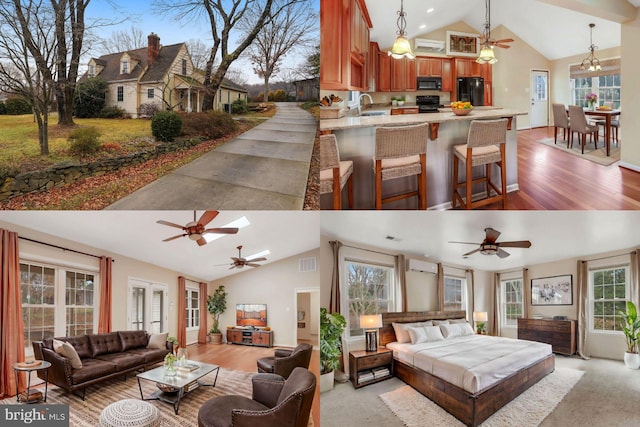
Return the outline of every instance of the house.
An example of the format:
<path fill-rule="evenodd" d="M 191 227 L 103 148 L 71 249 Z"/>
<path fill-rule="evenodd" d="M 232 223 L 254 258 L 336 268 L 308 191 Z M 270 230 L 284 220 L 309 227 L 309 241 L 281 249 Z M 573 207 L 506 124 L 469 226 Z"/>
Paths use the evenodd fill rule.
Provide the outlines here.
<path fill-rule="evenodd" d="M 169 109 L 188 112 L 200 112 L 205 89 L 202 83 L 204 79 L 201 71 L 195 69 L 185 43 L 162 46 L 158 35 L 151 33 L 148 37 L 148 47 L 105 55 L 88 60 L 88 69 L 83 78 L 100 77 L 108 83 L 108 90 L 105 105 L 121 107 L 132 117 L 139 117 L 141 105 L 150 104 L 161 110 Z M 246 98 L 246 90 L 225 78 L 214 103 L 214 109 L 223 109 L 224 105 L 238 98 Z"/>
<path fill-rule="evenodd" d="M 0 215 L 0 229 L 17 233 L 20 268 L 22 272 L 22 289 L 34 296 L 43 285 L 50 288 L 43 306 L 41 298 L 36 308 L 28 303 L 17 311 L 24 310 L 24 350 L 29 358 L 33 353 L 31 342 L 54 336 L 69 336 L 96 333 L 102 310 L 110 306 L 111 331 L 140 330 L 180 337 L 182 327 L 189 359 L 221 365 L 219 381 L 223 380 L 224 369 L 256 373 L 256 359 L 274 354 L 274 346 L 292 348 L 302 342 L 318 346 L 319 316 L 318 234 L 308 230 L 318 230 L 318 213 L 281 212 L 276 215 L 258 212 L 226 211 L 208 215 L 208 227 L 238 227 L 237 234 L 202 234 L 210 242 L 200 246 L 193 238 L 164 239 L 184 234 L 183 230 L 157 223 L 160 219 L 175 224 L 187 224 L 195 218 L 203 218 L 204 211 L 128 211 L 127 213 L 69 212 L 65 215 Z M 206 311 L 206 299 L 221 285 L 227 290 L 226 309 L 220 318 L 220 327 L 226 340 L 226 329 L 240 325 L 235 309 L 241 305 L 258 304 L 266 306 L 266 323 L 259 330 L 270 334 L 271 339 L 251 346 L 237 345 L 214 346 L 202 341 L 202 332 L 209 332 L 213 319 Z M 96 396 L 96 389 L 89 388 L 86 393 L 96 420 L 103 408 L 119 396 Z M 111 300 L 107 304 L 101 292 L 107 280 L 101 269 L 100 256 L 106 257 L 111 267 Z M 48 394 L 56 402 L 70 405 L 70 412 L 81 411 L 75 397 L 54 392 L 50 384 Z M 181 410 L 178 421 L 185 425 L 197 425 L 197 406 L 194 411 Z M 245 257 L 251 265 L 234 267 L 234 258 Z M 157 408 L 174 416 L 174 408 L 163 404 Z M 311 366 L 317 371 L 319 362 L 317 350 Z M 130 378 L 127 382 L 137 394 L 138 384 Z M 184 295 L 179 293 L 180 279 L 185 285 Z M 9 284 L 3 280 L 3 296 Z M 319 413 L 316 393 L 315 416 Z M 15 396 L 4 401 L 15 403 Z M 40 226 L 42 220 L 49 225 L 45 228 Z M 180 297 L 186 305 L 180 308 Z M 254 255 L 266 251 L 266 255 Z M 109 382 L 101 390 L 109 388 Z"/>
<path fill-rule="evenodd" d="M 313 78 L 296 81 L 294 82 L 295 86 L 296 93 L 295 95 L 296 101 L 307 101 L 318 100 L 320 99 L 319 94 L 320 87 L 319 84 L 319 78 L 315 77 L 317 78 Z"/>

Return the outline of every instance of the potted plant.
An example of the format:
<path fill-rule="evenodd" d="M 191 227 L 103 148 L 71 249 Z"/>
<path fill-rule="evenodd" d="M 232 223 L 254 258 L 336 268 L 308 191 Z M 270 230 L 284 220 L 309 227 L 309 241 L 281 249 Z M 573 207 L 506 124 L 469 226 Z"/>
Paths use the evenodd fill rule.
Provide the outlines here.
<path fill-rule="evenodd" d="M 173 350 L 172 354 L 176 353 L 179 346 L 179 342 L 178 341 L 175 337 L 171 336 L 170 335 L 167 339 L 167 341 L 172 343 L 173 349 Z"/>
<path fill-rule="evenodd" d="M 341 314 L 337 313 L 329 314 L 325 308 L 321 308 L 320 325 L 320 353 L 321 367 L 320 390 L 322 392 L 333 389 L 334 380 L 334 370 L 340 368 L 340 360 L 342 355 L 341 338 L 346 326 L 346 320 Z"/>
<path fill-rule="evenodd" d="M 640 368 L 640 355 L 638 352 L 638 346 L 640 338 L 640 322 L 635 304 L 631 301 L 627 301 L 626 312 L 620 311 L 618 313 L 621 318 L 621 325 L 625 336 L 627 347 L 624 357 L 624 361 L 626 366 L 631 369 L 636 369 Z"/>
<path fill-rule="evenodd" d="M 222 341 L 222 335 L 219 329 L 219 317 L 226 309 L 226 300 L 227 294 L 223 285 L 217 288 L 212 295 L 207 296 L 207 310 L 212 315 L 213 321 L 212 326 L 210 330 L 211 340 L 213 344 L 220 344 Z"/>
<path fill-rule="evenodd" d="M 403 106 L 405 102 L 405 97 L 404 95 L 397 98 L 397 102 L 398 106 Z"/>

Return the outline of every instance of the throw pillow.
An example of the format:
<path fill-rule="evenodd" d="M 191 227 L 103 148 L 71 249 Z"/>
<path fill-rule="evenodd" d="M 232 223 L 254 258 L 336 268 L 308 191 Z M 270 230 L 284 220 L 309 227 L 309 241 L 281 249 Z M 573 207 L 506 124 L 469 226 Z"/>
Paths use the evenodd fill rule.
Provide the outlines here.
<path fill-rule="evenodd" d="M 83 367 L 82 363 L 75 349 L 72 345 L 67 342 L 64 342 L 61 349 L 61 353 L 65 358 L 69 359 L 71 365 L 73 369 L 78 369 Z"/>
<path fill-rule="evenodd" d="M 56 353 L 61 354 L 62 354 L 61 350 L 64 343 L 63 341 L 55 339 L 53 339 L 53 348 Z"/>
<path fill-rule="evenodd" d="M 409 327 L 409 334 L 411 338 L 411 343 L 415 344 L 445 340 L 438 326 L 425 326 L 423 327 Z"/>
<path fill-rule="evenodd" d="M 399 343 L 407 343 L 411 341 L 409 334 L 409 328 L 412 327 L 421 326 L 420 323 L 392 323 L 392 327 L 393 326 L 396 337 L 396 341 Z"/>
<path fill-rule="evenodd" d="M 433 325 L 437 325 L 436 326 L 445 324 L 449 324 L 451 322 L 448 320 L 433 320 Z"/>
<path fill-rule="evenodd" d="M 454 319 L 450 320 L 450 323 L 453 324 L 458 324 L 467 323 L 466 319 L 462 318 L 458 319 Z"/>
<path fill-rule="evenodd" d="M 169 333 L 164 333 L 160 334 L 151 334 L 147 347 L 147 348 L 154 349 L 165 349 L 166 347 L 166 342 L 168 334 Z"/>
<path fill-rule="evenodd" d="M 441 324 L 439 326 L 444 337 L 446 339 L 457 337 L 461 336 L 462 334 L 460 327 L 460 324 Z"/>
<path fill-rule="evenodd" d="M 459 324 L 460 329 L 461 331 L 461 335 L 464 336 L 474 335 L 475 333 L 473 329 L 470 324 L 465 322 L 464 324 Z"/>

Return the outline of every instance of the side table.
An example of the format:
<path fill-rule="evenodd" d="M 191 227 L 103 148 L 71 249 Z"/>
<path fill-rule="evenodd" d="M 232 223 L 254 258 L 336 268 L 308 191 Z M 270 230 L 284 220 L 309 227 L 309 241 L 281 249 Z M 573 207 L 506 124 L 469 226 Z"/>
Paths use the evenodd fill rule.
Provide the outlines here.
<path fill-rule="evenodd" d="M 349 356 L 350 379 L 353 385 L 356 389 L 366 385 L 385 380 L 393 376 L 393 352 L 389 349 L 379 347 L 375 352 L 359 351 L 350 351 Z"/>
<path fill-rule="evenodd" d="M 51 363 L 47 361 L 38 361 L 41 363 L 37 364 L 15 363 L 13 366 L 16 384 L 16 402 L 33 403 L 46 402 L 48 386 L 48 370 L 51 366 Z M 32 371 L 39 371 L 44 369 L 45 373 L 45 388 L 44 395 L 36 399 L 30 400 L 29 398 L 32 393 L 30 389 L 30 380 Z M 21 372 L 27 372 L 27 390 L 22 394 L 20 394 L 18 388 L 18 374 Z"/>

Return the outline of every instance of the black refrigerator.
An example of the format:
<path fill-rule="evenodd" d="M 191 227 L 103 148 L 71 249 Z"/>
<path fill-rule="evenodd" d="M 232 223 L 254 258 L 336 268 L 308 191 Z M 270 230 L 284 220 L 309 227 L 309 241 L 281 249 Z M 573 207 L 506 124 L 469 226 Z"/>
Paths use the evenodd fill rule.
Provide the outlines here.
<path fill-rule="evenodd" d="M 484 79 L 481 77 L 462 77 L 457 79 L 457 101 L 469 102 L 474 106 L 484 106 Z"/>

